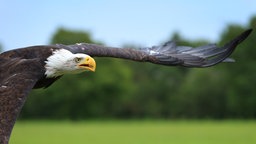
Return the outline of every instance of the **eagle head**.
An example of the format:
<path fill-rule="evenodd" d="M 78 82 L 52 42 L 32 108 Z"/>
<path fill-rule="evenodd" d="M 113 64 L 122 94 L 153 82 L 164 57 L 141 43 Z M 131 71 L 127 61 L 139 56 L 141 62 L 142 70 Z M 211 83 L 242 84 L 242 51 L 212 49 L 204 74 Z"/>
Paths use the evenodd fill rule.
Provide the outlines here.
<path fill-rule="evenodd" d="M 46 63 L 45 68 L 46 71 L 45 72 L 46 77 L 55 77 L 60 76 L 64 74 L 74 74 L 79 73 L 85 71 L 92 71 L 94 72 L 96 68 L 96 63 L 94 59 L 88 55 L 80 53 L 78 53 L 74 54 L 69 51 L 65 49 L 57 49 L 59 50 L 55 50 L 51 56 L 49 56 L 45 62 Z"/>

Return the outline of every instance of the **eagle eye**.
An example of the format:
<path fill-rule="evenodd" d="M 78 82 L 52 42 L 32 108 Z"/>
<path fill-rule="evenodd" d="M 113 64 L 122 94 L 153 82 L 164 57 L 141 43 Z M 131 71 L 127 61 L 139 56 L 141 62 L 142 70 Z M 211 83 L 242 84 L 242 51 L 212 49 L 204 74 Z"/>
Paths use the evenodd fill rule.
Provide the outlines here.
<path fill-rule="evenodd" d="M 75 60 L 74 61 L 77 63 L 78 63 L 83 59 L 78 57 L 77 57 L 73 59 Z"/>

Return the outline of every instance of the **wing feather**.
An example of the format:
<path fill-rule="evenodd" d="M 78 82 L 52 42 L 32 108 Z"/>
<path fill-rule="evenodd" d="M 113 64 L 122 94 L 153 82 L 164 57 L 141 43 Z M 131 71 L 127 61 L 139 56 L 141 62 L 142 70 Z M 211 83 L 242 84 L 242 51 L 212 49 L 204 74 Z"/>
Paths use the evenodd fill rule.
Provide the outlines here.
<path fill-rule="evenodd" d="M 232 59 L 228 58 L 232 52 L 233 52 L 237 45 L 247 38 L 250 33 L 251 33 L 252 29 L 249 29 L 239 35 L 228 43 L 222 47 L 218 47 L 214 44 L 210 44 L 202 46 L 195 48 L 187 46 L 177 46 L 176 43 L 171 41 L 159 46 L 155 46 L 146 48 L 136 49 L 122 48 L 106 47 L 99 45 L 83 43 L 72 45 L 55 45 L 59 48 L 64 48 L 69 50 L 74 53 L 84 53 L 94 57 L 112 57 L 126 59 L 143 62 L 149 62 L 162 65 L 174 66 L 178 65 L 188 67 L 207 67 L 215 65 L 221 62 L 232 62 Z"/>
<path fill-rule="evenodd" d="M 29 92 L 33 87 L 37 81 L 38 79 L 42 74 L 41 68 L 39 62 L 35 59 L 26 60 L 22 59 L 15 58 L 15 59 L 0 60 L 1 64 L 0 71 L 0 106 L 1 104 L 0 111 L 0 143 L 3 144 L 7 144 L 9 140 L 10 135 L 15 122 L 19 114 L 24 103 Z"/>

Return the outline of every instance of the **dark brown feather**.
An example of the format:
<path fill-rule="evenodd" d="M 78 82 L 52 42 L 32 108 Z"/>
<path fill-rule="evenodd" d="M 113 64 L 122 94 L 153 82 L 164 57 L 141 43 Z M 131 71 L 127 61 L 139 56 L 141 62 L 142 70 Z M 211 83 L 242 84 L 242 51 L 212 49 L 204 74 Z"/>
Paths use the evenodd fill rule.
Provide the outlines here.
<path fill-rule="evenodd" d="M 35 46 L 37 47 L 32 47 L 13 50 L 0 54 L 0 144 L 7 144 L 14 124 L 21 109 L 24 103 L 29 92 L 33 87 L 38 88 L 39 86 L 46 87 L 50 85 L 55 79 L 51 79 L 51 81 L 47 80 L 46 79 L 46 83 L 41 79 L 45 78 L 45 74 L 45 67 L 44 69 L 45 61 L 48 56 L 52 54 L 52 47 L 49 46 L 45 47 L 39 46 Z M 38 80 L 41 80 L 39 84 Z"/>
<path fill-rule="evenodd" d="M 14 124 L 21 109 L 24 103 L 29 92 L 33 87 L 37 81 L 39 77 L 40 77 L 45 73 L 42 73 L 43 68 L 38 59 L 29 59 L 27 60 L 14 58 L 16 59 L 1 60 L 1 64 L 8 66 L 7 68 L 3 69 L 0 70 L 0 122 L 0 143 L 3 144 L 7 144 Z"/>
<path fill-rule="evenodd" d="M 84 53 L 94 57 L 110 57 L 126 59 L 142 62 L 150 62 L 156 64 L 172 66 L 176 66 L 176 65 L 188 67 L 207 67 L 215 65 L 225 60 L 234 51 L 238 44 L 239 44 L 248 37 L 252 30 L 253 29 L 249 29 L 244 32 L 236 37 L 228 43 L 222 47 L 218 47 L 214 44 L 210 44 L 203 46 L 195 48 L 186 46 L 176 46 L 176 42 L 168 42 L 164 44 L 159 46 L 155 46 L 147 48 L 137 49 L 121 48 L 107 47 L 99 45 L 83 43 L 78 44 L 74 45 L 67 45 L 69 46 L 58 44 L 57 47 L 62 48 L 69 50 L 74 53 Z"/>

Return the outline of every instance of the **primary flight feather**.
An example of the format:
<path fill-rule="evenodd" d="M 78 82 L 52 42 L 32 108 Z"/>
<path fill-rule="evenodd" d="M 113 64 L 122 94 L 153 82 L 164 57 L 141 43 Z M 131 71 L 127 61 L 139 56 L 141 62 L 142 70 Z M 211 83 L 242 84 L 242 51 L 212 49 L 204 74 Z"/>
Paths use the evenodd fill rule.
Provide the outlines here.
<path fill-rule="evenodd" d="M 111 57 L 131 60 L 141 62 L 150 62 L 155 64 L 171 66 L 198 67 L 207 67 L 212 66 L 224 61 L 231 61 L 233 60 L 228 58 L 238 44 L 245 40 L 252 30 L 249 29 L 233 39 L 222 47 L 218 47 L 214 44 L 210 44 L 194 48 L 186 46 L 178 46 L 173 42 L 168 42 L 162 45 L 147 48 L 135 49 L 116 48 L 112 47 L 106 47 L 99 45 L 83 43 L 72 45 L 61 45 L 63 44 L 52 45 L 34 46 L 7 51 L 0 54 L 0 144 L 7 144 L 9 140 L 13 126 L 26 100 L 28 93 L 34 88 L 46 88 L 63 75 L 69 73 L 79 73 L 85 71 L 95 71 L 96 67 L 96 63 L 93 57 Z"/>

